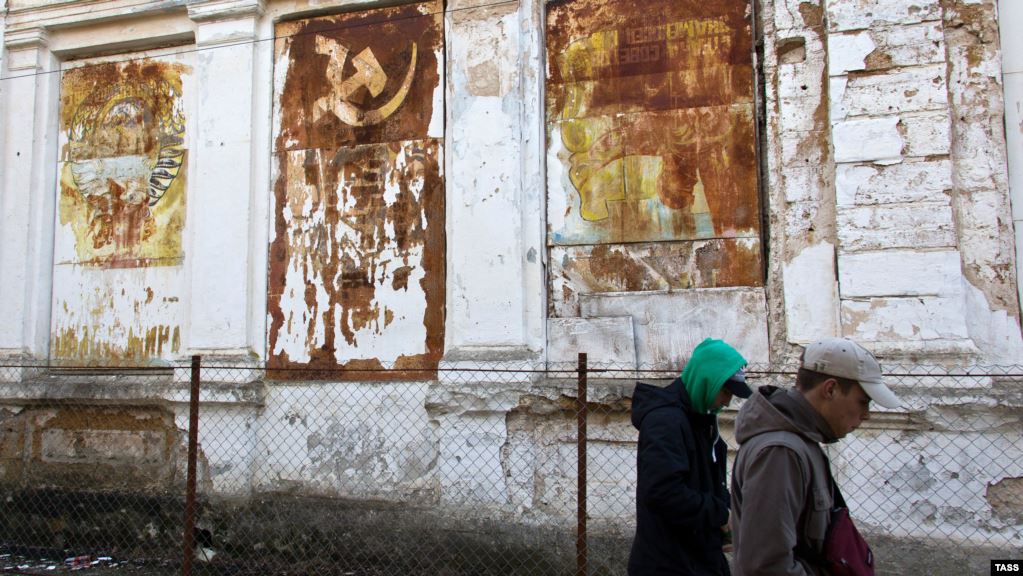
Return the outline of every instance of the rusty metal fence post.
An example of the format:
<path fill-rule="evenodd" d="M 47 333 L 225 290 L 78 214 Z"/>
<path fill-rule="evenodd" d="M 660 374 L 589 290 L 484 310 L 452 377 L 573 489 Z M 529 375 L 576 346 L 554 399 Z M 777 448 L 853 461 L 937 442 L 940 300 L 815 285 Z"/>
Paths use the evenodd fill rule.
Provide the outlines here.
<path fill-rule="evenodd" d="M 577 576 L 587 576 L 587 424 L 587 353 L 578 353 L 577 409 L 577 539 L 576 544 L 577 566 Z"/>
<path fill-rule="evenodd" d="M 184 532 L 183 536 L 184 544 L 182 563 L 182 576 L 191 576 L 194 541 L 194 513 L 196 486 L 198 419 L 201 363 L 200 355 L 193 355 L 191 362 L 188 444 L 186 494 L 184 516 Z"/>

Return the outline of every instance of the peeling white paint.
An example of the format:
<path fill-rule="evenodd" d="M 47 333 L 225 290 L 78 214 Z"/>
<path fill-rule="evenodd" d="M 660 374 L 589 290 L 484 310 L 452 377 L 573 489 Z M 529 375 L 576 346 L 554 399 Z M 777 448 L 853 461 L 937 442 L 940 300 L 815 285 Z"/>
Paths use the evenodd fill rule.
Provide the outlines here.
<path fill-rule="evenodd" d="M 836 167 L 836 179 L 837 204 L 840 208 L 858 206 L 921 202 L 925 201 L 949 203 L 949 197 L 952 187 L 952 166 L 948 158 L 914 162 L 905 162 L 888 166 L 865 164 L 844 164 Z"/>
<path fill-rule="evenodd" d="M 914 67 L 895 71 L 882 75 L 870 75 L 850 78 L 841 94 L 831 94 L 832 99 L 840 99 L 842 107 L 848 116 L 874 116 L 898 113 L 902 115 L 912 112 L 929 111 L 948 111 L 948 92 L 945 80 L 946 67 L 944 63 Z"/>
<path fill-rule="evenodd" d="M 994 364 L 1023 364 L 1023 339 L 1021 335 L 1019 319 L 1010 315 L 1003 310 L 992 310 L 984 293 L 964 279 L 966 315 L 968 329 L 971 339 L 975 341 L 980 349 L 982 361 Z"/>
<path fill-rule="evenodd" d="M 608 365 L 615 368 L 635 368 L 637 363 L 636 340 L 632 318 L 628 316 L 599 318 L 548 318 L 548 337 L 551 343 L 548 353 L 548 361 L 568 363 L 577 361 L 577 355 L 581 352 L 587 353 L 592 365 Z"/>
<path fill-rule="evenodd" d="M 834 151 L 836 162 L 853 162 L 872 161 L 882 163 L 895 163 L 901 158 L 904 142 L 898 131 L 899 118 L 894 116 L 887 117 L 840 121 L 833 125 Z"/>
<path fill-rule="evenodd" d="M 763 290 L 756 288 L 715 288 L 666 292 L 585 294 L 580 297 L 581 316 L 590 318 L 621 316 L 631 316 L 637 343 L 637 360 L 640 367 L 679 366 L 696 345 L 707 337 L 721 338 L 733 345 L 751 362 L 765 362 L 768 358 L 766 315 L 766 303 Z"/>
<path fill-rule="evenodd" d="M 899 123 L 905 128 L 905 156 L 911 156 L 922 157 L 949 154 L 951 147 L 951 129 L 948 110 L 939 112 L 926 112 L 915 115 L 902 115 Z"/>
<path fill-rule="evenodd" d="M 875 206 L 860 206 L 838 210 L 838 235 L 841 248 L 845 251 L 879 250 L 893 248 L 930 248 L 951 247 L 956 245 L 956 235 L 951 207 L 946 199 L 935 202 L 922 201 L 903 204 L 890 204 Z"/>
<path fill-rule="evenodd" d="M 825 337 L 833 336 L 839 333 L 838 311 L 835 304 L 838 300 L 838 289 L 834 275 L 835 261 L 834 245 L 823 242 L 806 247 L 787 262 L 783 269 L 787 326 L 787 340 L 794 343 L 807 344 Z"/>
<path fill-rule="evenodd" d="M 829 74 L 833 76 L 856 70 L 861 70 L 865 68 L 865 59 L 876 47 L 869 31 L 862 30 L 851 33 L 845 34 L 832 34 L 828 36 Z"/>
<path fill-rule="evenodd" d="M 882 250 L 882 251 L 845 254 L 840 258 L 839 275 L 840 294 L 844 298 L 854 298 L 888 296 L 960 296 L 962 292 L 960 253 L 953 250 L 927 252 L 908 250 Z"/>
<path fill-rule="evenodd" d="M 872 343 L 875 353 L 886 354 L 895 354 L 915 351 L 936 354 L 951 354 L 978 353 L 977 349 L 970 337 L 966 324 L 965 303 L 961 295 L 948 297 L 882 297 L 863 300 L 842 300 L 843 335 L 856 340 Z"/>
<path fill-rule="evenodd" d="M 840 31 L 872 28 L 876 26 L 912 24 L 941 19 L 941 6 L 939 0 L 838 0 L 826 2 L 829 30 Z"/>

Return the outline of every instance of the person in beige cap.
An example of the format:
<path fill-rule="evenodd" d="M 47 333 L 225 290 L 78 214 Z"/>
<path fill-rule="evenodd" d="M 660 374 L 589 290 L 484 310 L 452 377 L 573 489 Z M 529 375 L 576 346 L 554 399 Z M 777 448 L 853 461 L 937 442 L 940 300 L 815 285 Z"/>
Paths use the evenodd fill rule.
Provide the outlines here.
<path fill-rule="evenodd" d="M 883 382 L 880 366 L 871 353 L 853 341 L 843 338 L 827 338 L 809 345 L 804 351 L 794 390 L 764 385 L 743 405 L 737 417 L 735 428 L 736 439 L 740 444 L 731 479 L 732 519 L 734 545 L 733 572 L 736 576 L 825 574 L 819 562 L 835 498 L 828 459 L 819 445 L 837 442 L 869 419 L 871 401 L 890 409 L 900 407 L 900 401 Z"/>

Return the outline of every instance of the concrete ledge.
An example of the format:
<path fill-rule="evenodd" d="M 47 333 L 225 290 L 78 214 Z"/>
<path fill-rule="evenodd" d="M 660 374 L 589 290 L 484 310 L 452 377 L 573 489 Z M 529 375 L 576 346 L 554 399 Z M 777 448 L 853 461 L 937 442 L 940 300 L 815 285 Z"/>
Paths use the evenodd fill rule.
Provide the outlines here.
<path fill-rule="evenodd" d="M 145 376 L 137 374 L 113 375 L 69 375 L 45 373 L 21 382 L 0 382 L 0 404 L 33 405 L 62 403 L 67 404 L 113 405 L 166 404 L 188 404 L 190 400 L 190 384 L 186 382 L 174 382 L 169 372 Z M 206 405 L 263 406 L 265 402 L 265 384 L 260 381 L 240 384 L 226 383 L 203 383 L 200 389 L 200 403 Z"/>

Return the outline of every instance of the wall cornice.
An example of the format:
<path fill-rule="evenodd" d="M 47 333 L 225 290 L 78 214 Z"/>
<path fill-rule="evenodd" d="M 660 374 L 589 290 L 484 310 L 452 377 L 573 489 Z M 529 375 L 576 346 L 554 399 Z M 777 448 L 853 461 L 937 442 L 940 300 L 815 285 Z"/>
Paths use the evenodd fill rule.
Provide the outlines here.
<path fill-rule="evenodd" d="M 187 7 L 189 18 L 198 23 L 222 20 L 227 20 L 261 16 L 266 10 L 265 0 L 209 0 L 207 1 L 190 3 Z"/>
<path fill-rule="evenodd" d="M 183 11 L 188 0 L 113 0 L 102 2 L 79 0 L 49 2 L 26 0 L 11 0 L 8 4 L 8 12 L 5 25 L 8 34 L 24 29 L 39 28 L 50 30 L 74 27 L 98 23 L 135 18 L 177 10 Z"/>
<path fill-rule="evenodd" d="M 7 49 L 12 51 L 30 49 L 46 48 L 49 44 L 49 33 L 44 29 L 40 27 L 34 27 L 17 30 L 10 30 L 5 33 L 4 38 L 4 44 Z"/>

